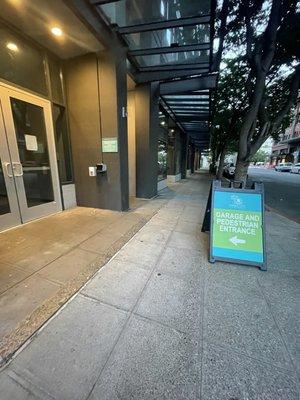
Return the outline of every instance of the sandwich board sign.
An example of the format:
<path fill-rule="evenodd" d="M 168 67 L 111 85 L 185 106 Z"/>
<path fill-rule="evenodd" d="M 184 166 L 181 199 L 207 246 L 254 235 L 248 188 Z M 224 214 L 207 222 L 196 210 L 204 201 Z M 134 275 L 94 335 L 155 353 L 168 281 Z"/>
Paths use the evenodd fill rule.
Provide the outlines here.
<path fill-rule="evenodd" d="M 235 188 L 233 181 L 229 187 L 222 187 L 221 181 L 215 180 L 212 184 L 210 218 L 210 263 L 216 260 L 242 264 L 258 266 L 262 270 L 266 270 L 266 257 L 265 246 L 264 223 L 264 192 L 262 183 L 255 183 L 253 189 Z"/>

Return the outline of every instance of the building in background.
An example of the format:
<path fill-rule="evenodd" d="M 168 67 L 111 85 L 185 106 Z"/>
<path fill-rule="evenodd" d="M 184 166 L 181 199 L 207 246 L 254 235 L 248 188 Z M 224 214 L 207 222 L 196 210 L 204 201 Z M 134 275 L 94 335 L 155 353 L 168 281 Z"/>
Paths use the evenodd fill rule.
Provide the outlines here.
<path fill-rule="evenodd" d="M 281 162 L 291 162 L 296 163 L 300 162 L 300 94 L 299 94 L 297 103 L 295 111 L 295 115 L 292 123 L 285 131 L 281 136 L 279 141 L 275 141 L 272 147 L 271 162 L 272 165 L 276 165 Z"/>

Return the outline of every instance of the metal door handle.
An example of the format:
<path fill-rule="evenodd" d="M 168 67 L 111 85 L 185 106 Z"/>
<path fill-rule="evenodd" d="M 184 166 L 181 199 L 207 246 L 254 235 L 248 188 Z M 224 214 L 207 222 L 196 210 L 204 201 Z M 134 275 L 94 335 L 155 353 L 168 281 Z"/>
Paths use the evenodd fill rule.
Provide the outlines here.
<path fill-rule="evenodd" d="M 12 163 L 13 167 L 14 175 L 15 177 L 19 177 L 23 176 L 23 168 L 21 163 L 18 162 L 14 162 Z"/>
<path fill-rule="evenodd" d="M 4 163 L 4 164 L 6 171 L 7 175 L 9 178 L 13 178 L 12 167 L 11 168 L 11 163 L 7 162 Z M 9 171 L 9 167 L 10 165 L 10 169 Z"/>

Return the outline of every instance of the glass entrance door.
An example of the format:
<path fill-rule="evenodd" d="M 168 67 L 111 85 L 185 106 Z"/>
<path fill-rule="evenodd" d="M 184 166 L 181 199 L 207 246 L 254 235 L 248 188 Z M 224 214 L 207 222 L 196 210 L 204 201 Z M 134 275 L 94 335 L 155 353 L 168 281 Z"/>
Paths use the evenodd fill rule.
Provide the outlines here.
<path fill-rule="evenodd" d="M 12 203 L 16 201 L 19 209 L 19 221 L 26 222 L 61 210 L 61 205 L 57 167 L 55 156 L 55 147 L 50 102 L 32 95 L 8 87 L 1 84 L 0 88 L 1 110 L 3 118 L 3 133 L 0 137 L 5 136 L 1 142 L 6 142 L 9 159 L 2 162 L 2 173 L 5 186 L 0 183 L 4 189 L 1 197 L 3 204 L 3 214 Z M 9 185 L 14 185 L 11 196 L 5 195 Z"/>

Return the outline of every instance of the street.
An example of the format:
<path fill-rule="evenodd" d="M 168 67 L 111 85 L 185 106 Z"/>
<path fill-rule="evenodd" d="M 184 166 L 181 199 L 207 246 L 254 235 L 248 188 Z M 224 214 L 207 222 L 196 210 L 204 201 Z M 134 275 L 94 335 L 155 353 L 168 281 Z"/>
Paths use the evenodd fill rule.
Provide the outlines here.
<path fill-rule="evenodd" d="M 248 173 L 250 181 L 260 181 L 264 183 L 266 205 L 280 213 L 300 223 L 300 174 L 292 174 L 285 172 L 277 172 L 273 169 L 259 168 L 251 168 L 250 166 Z"/>

